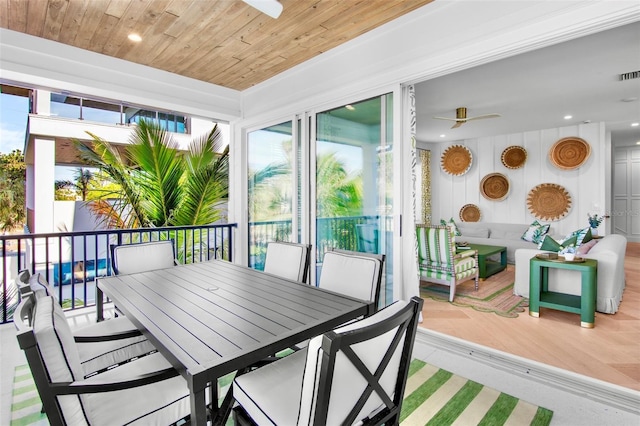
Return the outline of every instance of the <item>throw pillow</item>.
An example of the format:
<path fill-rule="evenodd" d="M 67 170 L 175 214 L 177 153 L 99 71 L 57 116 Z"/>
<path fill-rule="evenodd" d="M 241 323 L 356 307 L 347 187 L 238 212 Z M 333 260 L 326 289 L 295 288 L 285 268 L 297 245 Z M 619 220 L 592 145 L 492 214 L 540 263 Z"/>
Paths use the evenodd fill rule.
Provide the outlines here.
<path fill-rule="evenodd" d="M 576 230 L 569 234 L 565 239 L 571 238 L 571 237 L 575 236 L 576 238 L 576 246 L 580 246 L 580 245 L 589 241 L 593 239 L 592 236 L 590 227 L 586 227 L 586 228 Z"/>
<path fill-rule="evenodd" d="M 559 252 L 564 248 L 572 245 L 576 246 L 576 237 L 574 236 L 570 237 L 559 242 L 555 240 L 550 236 L 546 235 L 543 239 L 539 246 L 539 249 L 542 250 L 554 252 Z"/>
<path fill-rule="evenodd" d="M 580 256 L 587 254 L 591 249 L 598 241 L 599 240 L 593 239 L 592 239 L 587 242 L 580 245 L 577 250 L 577 255 Z"/>
<path fill-rule="evenodd" d="M 440 220 L 440 224 L 444 226 L 448 226 L 453 236 L 460 236 L 462 235 L 452 217 L 448 222 L 446 220 L 442 219 Z"/>
<path fill-rule="evenodd" d="M 536 243 L 542 243 L 545 236 L 549 230 L 550 225 L 544 225 L 540 224 L 536 219 L 529 227 L 522 236 L 521 239 L 531 242 Z"/>

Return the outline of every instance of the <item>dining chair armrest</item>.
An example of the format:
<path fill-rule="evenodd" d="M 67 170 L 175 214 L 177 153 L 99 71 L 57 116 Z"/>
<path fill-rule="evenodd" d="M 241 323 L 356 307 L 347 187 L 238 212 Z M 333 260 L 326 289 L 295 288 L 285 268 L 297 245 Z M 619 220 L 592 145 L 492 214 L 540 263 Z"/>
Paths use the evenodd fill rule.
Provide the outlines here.
<path fill-rule="evenodd" d="M 83 394 L 117 391 L 121 390 L 134 388 L 166 380 L 175 377 L 179 375 L 178 371 L 173 368 L 167 368 L 159 371 L 134 376 L 126 380 L 113 382 L 96 380 L 97 375 L 87 380 L 61 383 L 52 383 L 50 386 L 51 391 L 56 395 Z"/>
<path fill-rule="evenodd" d="M 74 339 L 76 343 L 91 343 L 111 341 L 117 340 L 126 339 L 139 336 L 142 334 L 139 330 L 126 330 L 124 331 L 114 332 L 110 334 L 102 335 L 74 335 Z"/>
<path fill-rule="evenodd" d="M 477 250 L 465 250 L 465 251 L 458 253 L 454 256 L 454 259 L 460 259 L 468 257 L 472 257 L 477 255 Z"/>

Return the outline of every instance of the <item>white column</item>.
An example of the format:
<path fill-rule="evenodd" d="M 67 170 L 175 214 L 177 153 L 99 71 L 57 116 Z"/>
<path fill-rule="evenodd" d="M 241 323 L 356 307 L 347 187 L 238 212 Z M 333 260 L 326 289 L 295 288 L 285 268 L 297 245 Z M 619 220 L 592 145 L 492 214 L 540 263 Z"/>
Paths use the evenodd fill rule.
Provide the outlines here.
<path fill-rule="evenodd" d="M 33 199 L 34 221 L 34 229 L 30 229 L 32 233 L 54 232 L 53 214 L 55 189 L 54 185 L 55 179 L 55 139 L 39 138 L 37 137 L 33 139 L 33 168 L 32 181 L 35 191 Z"/>

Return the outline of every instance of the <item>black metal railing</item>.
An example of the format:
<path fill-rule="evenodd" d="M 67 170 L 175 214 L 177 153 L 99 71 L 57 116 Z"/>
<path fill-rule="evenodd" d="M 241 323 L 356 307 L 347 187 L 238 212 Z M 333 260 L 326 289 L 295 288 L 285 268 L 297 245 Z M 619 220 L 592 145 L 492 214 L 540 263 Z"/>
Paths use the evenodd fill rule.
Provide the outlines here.
<path fill-rule="evenodd" d="M 2 260 L 0 271 L 2 282 L 0 299 L 1 304 L 0 319 L 1 323 L 10 322 L 17 302 L 17 295 L 12 280 L 16 277 L 19 270 L 28 269 L 33 273 L 40 272 L 56 290 L 58 298 L 66 310 L 95 304 L 95 277 L 112 275 L 110 245 L 172 239 L 175 243 L 176 259 L 181 263 L 194 263 L 216 258 L 232 261 L 233 245 L 233 230 L 238 224 L 222 224 L 216 225 L 145 228 L 37 234 L 25 234 L 0 236 L 0 253 Z"/>
<path fill-rule="evenodd" d="M 316 255 L 316 259 L 322 259 L 326 251 L 335 248 L 357 251 L 369 251 L 362 248 L 363 238 L 361 225 L 370 225 L 377 228 L 381 216 L 373 215 L 371 216 L 362 216 L 318 218 L 316 224 L 316 241 L 313 245 Z M 279 221 L 271 221 L 249 222 L 249 265 L 257 269 L 263 269 L 267 243 L 273 241 L 291 241 L 292 225 L 291 220 L 281 220 Z M 383 217 L 385 227 L 390 230 L 392 217 Z"/>

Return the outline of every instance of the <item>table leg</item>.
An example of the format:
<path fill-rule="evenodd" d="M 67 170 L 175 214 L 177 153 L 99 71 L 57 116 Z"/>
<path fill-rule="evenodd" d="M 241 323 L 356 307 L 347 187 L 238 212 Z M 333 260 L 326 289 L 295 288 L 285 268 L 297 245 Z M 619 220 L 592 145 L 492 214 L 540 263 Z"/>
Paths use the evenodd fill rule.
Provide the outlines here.
<path fill-rule="evenodd" d="M 541 274 L 541 270 L 544 269 L 533 260 L 530 263 L 530 274 L 529 315 L 533 317 L 539 317 L 540 289 L 540 285 L 542 277 Z"/>
<path fill-rule="evenodd" d="M 483 280 L 486 278 L 486 256 L 478 254 L 479 274 L 479 278 Z"/>
<path fill-rule="evenodd" d="M 191 415 L 190 424 L 194 426 L 205 425 L 207 424 L 206 399 L 206 389 L 202 389 L 195 391 L 192 388 L 191 393 L 190 401 Z"/>
<path fill-rule="evenodd" d="M 581 301 L 581 327 L 588 328 L 593 328 L 595 320 L 595 305 L 597 288 L 596 283 L 596 273 L 592 270 L 584 270 L 581 272 L 582 276 Z"/>
<path fill-rule="evenodd" d="M 103 293 L 101 289 L 100 289 L 98 285 L 96 285 L 96 311 L 97 321 L 100 322 L 104 320 L 103 303 Z"/>

